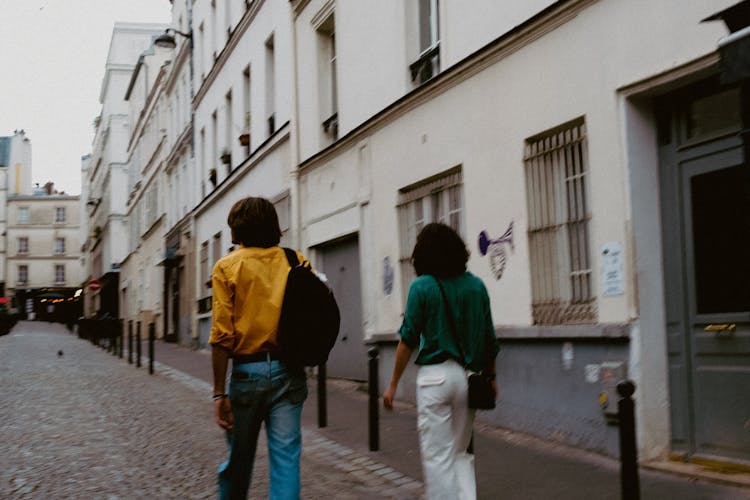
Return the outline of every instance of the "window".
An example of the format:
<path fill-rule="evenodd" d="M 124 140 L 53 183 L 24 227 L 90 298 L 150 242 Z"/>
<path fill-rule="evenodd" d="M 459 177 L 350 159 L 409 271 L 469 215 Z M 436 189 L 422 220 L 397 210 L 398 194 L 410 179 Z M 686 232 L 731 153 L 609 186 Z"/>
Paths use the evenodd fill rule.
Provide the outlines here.
<path fill-rule="evenodd" d="M 218 117 L 217 112 L 218 111 L 214 110 L 211 116 L 211 162 L 212 168 L 216 168 L 220 159 L 219 160 L 218 139 Z"/>
<path fill-rule="evenodd" d="M 406 297 L 409 285 L 415 276 L 414 270 L 411 262 L 411 256 L 418 234 L 425 225 L 432 222 L 441 222 L 450 226 L 465 238 L 463 224 L 462 173 L 461 167 L 457 167 L 400 190 L 398 207 L 399 215 L 401 250 L 400 262 L 404 297 Z"/>
<path fill-rule="evenodd" d="M 205 78 L 205 61 L 209 59 L 204 55 L 206 54 L 205 31 L 204 23 L 202 21 L 198 28 L 198 41 L 197 45 L 200 49 L 197 51 L 195 65 L 199 69 L 200 73 L 200 77 L 201 83 Z"/>
<path fill-rule="evenodd" d="M 410 69 L 412 81 L 421 84 L 435 76 L 439 71 L 439 4 L 438 0 L 418 0 L 418 11 L 419 59 L 410 65 Z"/>
<path fill-rule="evenodd" d="M 144 196 L 144 201 L 145 205 L 144 210 L 145 213 L 143 231 L 146 232 L 153 226 L 159 218 L 158 203 L 158 185 L 155 181 L 148 188 Z"/>
<path fill-rule="evenodd" d="M 227 162 L 225 158 L 222 158 L 226 166 L 227 176 L 231 172 L 232 166 L 231 156 L 232 146 L 232 140 L 231 138 L 234 126 L 233 121 L 233 112 L 232 108 L 233 104 L 231 89 L 225 96 L 225 144 L 222 157 L 224 153 L 229 153 L 229 158 Z"/>
<path fill-rule="evenodd" d="M 208 295 L 209 286 L 211 278 L 208 259 L 208 241 L 204 241 L 201 245 L 200 252 L 201 289 L 202 291 L 201 296 L 204 297 Z"/>
<path fill-rule="evenodd" d="M 286 245 L 286 238 L 289 231 L 290 225 L 291 199 L 288 192 L 273 202 L 274 206 L 276 210 L 281 231 L 281 240 L 280 244 Z"/>
<path fill-rule="evenodd" d="M 221 244 L 221 232 L 215 234 L 213 238 L 212 258 L 214 264 L 220 259 L 222 255 Z"/>
<path fill-rule="evenodd" d="M 29 208 L 27 207 L 20 207 L 18 208 L 17 217 L 17 223 L 20 224 L 28 224 L 29 222 Z"/>
<path fill-rule="evenodd" d="M 65 265 L 63 264 L 56 264 L 55 267 L 55 283 L 58 284 L 64 284 L 65 282 Z"/>
<path fill-rule="evenodd" d="M 63 237 L 58 237 L 56 238 L 55 239 L 55 244 L 54 251 L 55 255 L 64 255 L 65 253 L 65 238 Z"/>
<path fill-rule="evenodd" d="M 55 212 L 55 223 L 65 223 L 66 221 L 66 211 L 65 207 L 56 207 Z"/>
<path fill-rule="evenodd" d="M 231 6 L 232 0 L 225 0 L 224 5 L 225 18 L 225 22 L 227 34 L 227 41 L 231 35 L 232 31 L 232 10 Z"/>
<path fill-rule="evenodd" d="M 268 39 L 265 44 L 266 49 L 265 54 L 266 88 L 266 112 L 268 127 L 268 135 L 272 136 L 276 129 L 275 124 L 275 64 L 274 37 L 272 34 Z"/>
<path fill-rule="evenodd" d="M 207 164 L 206 155 L 206 135 L 205 128 L 201 128 L 199 136 L 200 146 L 200 159 L 201 165 L 205 172 L 207 177 L 202 179 L 200 184 L 201 188 L 201 198 L 206 197 L 206 178 L 211 179 L 211 166 Z"/>
<path fill-rule="evenodd" d="M 18 240 L 18 254 L 28 254 L 29 250 L 29 244 L 28 237 L 19 237 Z"/>
<path fill-rule="evenodd" d="M 21 285 L 25 285 L 28 281 L 28 266 L 26 265 L 19 265 L 18 268 L 18 284 Z"/>
<path fill-rule="evenodd" d="M 322 122 L 324 134 L 333 141 L 338 140 L 337 91 L 336 50 L 335 35 L 335 20 L 332 13 L 317 29 L 318 40 L 319 66 L 319 72 L 320 104 L 323 122 Z"/>
<path fill-rule="evenodd" d="M 211 12 L 210 10 L 211 33 L 211 45 L 212 57 L 211 62 L 212 66 L 215 63 L 219 49 L 219 38 L 218 34 L 219 30 L 219 25 L 217 13 L 216 2 L 215 0 L 211 0 L 210 4 Z"/>
<path fill-rule="evenodd" d="M 251 112 L 251 77 L 250 66 L 248 65 L 243 72 L 243 112 L 244 110 L 243 119 L 243 124 L 242 135 L 247 135 L 246 140 L 245 144 L 241 136 L 240 141 L 246 147 L 248 152 L 250 151 L 250 134 Z"/>
<path fill-rule="evenodd" d="M 597 320 L 592 285 L 589 242 L 589 219 L 587 193 L 588 166 L 585 122 L 579 119 L 526 140 L 524 159 L 526 178 L 528 213 L 528 231 L 532 288 L 532 315 L 535 324 L 556 324 L 589 323 Z"/>

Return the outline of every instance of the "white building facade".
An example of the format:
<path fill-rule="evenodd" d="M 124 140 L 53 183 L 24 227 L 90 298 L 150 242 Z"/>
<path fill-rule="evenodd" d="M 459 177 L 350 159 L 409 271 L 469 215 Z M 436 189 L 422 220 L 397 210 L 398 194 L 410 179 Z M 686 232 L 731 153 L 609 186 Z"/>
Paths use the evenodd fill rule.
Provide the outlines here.
<path fill-rule="evenodd" d="M 86 256 L 86 281 L 96 280 L 101 287 L 96 291 L 87 292 L 84 309 L 87 315 L 107 313 L 114 317 L 119 317 L 119 273 L 120 265 L 127 255 L 129 247 L 127 217 L 129 186 L 129 167 L 128 146 L 132 135 L 133 125 L 129 112 L 129 106 L 125 98 L 134 69 L 141 54 L 150 47 L 154 38 L 164 30 L 165 26 L 157 24 L 115 23 L 109 50 L 99 99 L 102 106 L 101 114 L 95 119 L 95 132 L 91 154 L 82 161 L 82 192 L 87 192 L 87 199 L 83 201 L 89 216 L 88 222 L 89 232 L 83 245 Z"/>
<path fill-rule="evenodd" d="M 0 235 L 0 284 L 0 296 L 5 296 L 7 278 L 6 257 L 7 241 L 6 237 L 8 220 L 7 211 L 7 202 L 8 196 L 23 194 L 31 194 L 31 141 L 26 135 L 24 130 L 15 130 L 12 136 L 0 137 Z"/>
<path fill-rule="evenodd" d="M 616 406 L 615 381 L 634 380 L 641 459 L 710 457 L 750 462 L 748 346 L 750 302 L 743 279 L 748 275 L 739 225 L 747 222 L 742 123 L 739 86 L 722 84 L 717 41 L 728 34 L 721 22 L 701 22 L 736 1 L 622 2 L 614 0 L 452 1 L 426 0 L 363 2 L 198 0 L 173 3 L 173 27 L 182 32 L 160 91 L 166 104 L 163 193 L 165 270 L 163 333 L 204 346 L 211 326 L 210 272 L 214 262 L 233 248 L 225 218 L 232 203 L 245 196 L 263 196 L 275 202 L 285 234 L 282 244 L 300 248 L 327 277 L 341 305 L 343 327 L 327 368 L 330 376 L 365 380 L 367 343 L 380 346 L 381 388 L 390 374 L 408 287 L 414 276 L 409 259 L 418 232 L 427 222 L 444 221 L 461 233 L 471 252 L 468 268 L 487 284 L 501 353 L 497 361 L 500 400 L 497 409 L 480 414 L 481 421 L 617 456 L 617 428 L 610 425 Z M 92 197 L 101 184 L 96 149 L 88 165 Z M 415 371 L 411 367 L 397 396 L 413 401 Z"/>
<path fill-rule="evenodd" d="M 214 2 L 207 0 L 196 0 L 193 4 L 192 18 L 195 65 L 194 129 L 197 178 L 197 199 L 201 200 L 193 212 L 198 273 L 195 282 L 198 300 L 197 323 L 199 344 L 206 345 L 211 324 L 211 302 L 210 275 L 213 263 L 230 250 L 232 243 L 226 220 L 230 208 L 235 201 L 248 196 L 261 196 L 269 199 L 276 205 L 284 235 L 283 243 L 294 240 L 290 232 L 290 180 L 294 169 L 291 157 L 290 124 L 292 112 L 292 57 L 289 2 Z"/>
<path fill-rule="evenodd" d="M 163 329 L 165 339 L 178 342 L 183 345 L 195 346 L 198 342 L 195 314 L 197 309 L 196 294 L 196 250 L 193 241 L 193 211 L 198 201 L 198 182 L 194 150 L 193 118 L 192 103 L 195 92 L 193 47 L 190 38 L 179 33 L 190 35 L 192 31 L 192 2 L 178 1 L 173 3 L 172 16 L 174 29 L 180 32 L 173 34 L 175 47 L 165 80 L 163 98 L 167 102 L 168 120 L 164 166 L 165 177 L 166 231 L 163 252 L 164 284 Z"/>
<path fill-rule="evenodd" d="M 128 185 L 129 191 L 127 203 L 128 251 L 120 266 L 119 299 L 120 316 L 131 329 L 130 323 L 141 324 L 141 329 L 152 328 L 157 338 L 164 337 L 162 310 L 164 283 L 163 252 L 166 229 L 166 218 L 164 158 L 166 154 L 168 122 L 168 103 L 164 93 L 172 52 L 151 44 L 139 57 L 124 98 L 129 104 L 129 120 L 132 125 L 128 146 Z"/>
<path fill-rule="evenodd" d="M 295 141 L 298 145 L 300 245 L 313 255 L 343 302 L 341 335 L 328 367 L 329 375 L 365 378 L 365 341 L 381 345 L 381 388 L 387 383 L 409 282 L 414 276 L 408 260 L 418 231 L 428 221 L 445 221 L 460 232 L 472 251 L 468 269 L 486 282 L 502 351 L 496 363 L 501 397 L 497 409 L 479 415 L 482 421 L 617 456 L 617 428 L 607 424 L 616 408 L 615 382 L 626 377 L 634 381 L 641 458 L 716 456 L 731 460 L 750 460 L 750 437 L 746 430 L 750 368 L 747 362 L 748 300 L 732 270 L 745 269 L 739 243 L 710 247 L 720 234 L 710 221 L 734 219 L 744 198 L 737 188 L 732 205 L 699 214 L 714 191 L 740 185 L 742 163 L 738 88 L 720 86 L 717 41 L 728 33 L 722 24 L 700 22 L 735 1 L 662 2 L 636 5 L 618 1 L 454 2 L 333 2 L 293 1 L 297 99 Z M 727 258 L 720 274 L 730 287 L 716 299 L 711 264 Z M 414 399 L 413 370 L 397 396 Z M 718 226 L 731 235 L 734 222 Z"/>

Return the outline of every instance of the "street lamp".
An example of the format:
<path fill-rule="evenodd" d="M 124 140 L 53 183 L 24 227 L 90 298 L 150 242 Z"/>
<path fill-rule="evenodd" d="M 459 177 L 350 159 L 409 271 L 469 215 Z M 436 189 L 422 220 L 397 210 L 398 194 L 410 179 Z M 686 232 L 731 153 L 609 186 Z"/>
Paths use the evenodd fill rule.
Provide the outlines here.
<path fill-rule="evenodd" d="M 171 32 L 182 36 L 189 39 L 192 43 L 192 35 L 189 33 L 184 33 L 178 30 L 171 28 L 167 28 L 163 34 L 158 37 L 154 40 L 154 44 L 159 47 L 173 49 L 176 47 L 176 42 L 174 37 L 169 33 Z"/>

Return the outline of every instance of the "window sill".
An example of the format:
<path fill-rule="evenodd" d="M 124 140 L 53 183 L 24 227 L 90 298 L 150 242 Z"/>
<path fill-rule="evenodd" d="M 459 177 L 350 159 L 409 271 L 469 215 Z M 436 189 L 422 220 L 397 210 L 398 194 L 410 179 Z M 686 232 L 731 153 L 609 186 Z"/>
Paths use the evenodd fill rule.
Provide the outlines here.
<path fill-rule="evenodd" d="M 439 45 L 435 45 L 421 54 L 418 60 L 413 63 L 409 66 L 412 81 L 418 84 L 422 84 L 434 77 L 439 71 L 439 66 L 440 54 Z"/>

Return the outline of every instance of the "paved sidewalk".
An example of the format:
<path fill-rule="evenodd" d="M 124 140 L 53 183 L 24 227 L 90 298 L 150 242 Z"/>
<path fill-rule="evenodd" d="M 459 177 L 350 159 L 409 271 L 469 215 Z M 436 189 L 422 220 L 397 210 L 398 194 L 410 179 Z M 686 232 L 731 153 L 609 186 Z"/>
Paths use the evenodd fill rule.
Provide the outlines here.
<path fill-rule="evenodd" d="M 216 467 L 227 455 L 222 433 L 213 421 L 210 388 L 206 382 L 160 364 L 152 377 L 145 368 L 138 369 L 69 333 L 61 325 L 39 322 L 21 322 L 9 335 L 0 337 L 0 385 L 3 389 L 0 410 L 0 498 L 18 499 L 185 499 L 216 498 Z M 418 498 L 422 485 L 306 427 L 302 463 L 303 498 L 318 499 L 342 498 L 347 499 Z M 265 444 L 260 442 L 250 498 L 266 498 L 268 470 Z"/>
<path fill-rule="evenodd" d="M 479 499 L 541 499 L 578 500 L 583 499 L 620 499 L 619 462 L 602 456 L 477 423 L 475 427 L 475 445 L 478 491 Z M 420 492 L 417 486 L 422 477 L 417 438 L 415 408 L 408 404 L 397 404 L 394 412 L 380 411 L 380 451 L 370 453 L 368 437 L 368 398 L 366 385 L 340 380 L 329 380 L 327 384 L 328 410 L 328 427 L 317 429 L 317 404 L 315 378 L 309 380 L 309 396 L 303 412 L 303 424 L 307 432 L 323 438 L 343 452 L 337 454 L 338 465 L 346 470 L 346 464 L 355 467 L 358 462 L 348 457 L 374 462 L 370 467 L 381 467 L 380 472 L 393 469 L 395 478 L 415 490 L 402 492 L 401 498 L 415 498 Z M 640 470 L 641 498 L 658 500 L 676 498 L 687 500 L 700 499 L 733 500 L 750 499 L 750 475 L 715 474 L 714 480 L 707 480 L 711 474 L 693 467 L 664 464 L 679 473 L 663 473 L 644 466 Z M 209 383 L 211 379 L 209 351 L 196 351 L 157 341 L 155 345 L 156 359 L 182 373 Z M 716 480 L 734 484 L 745 481 L 744 486 L 722 484 Z M 331 492 L 334 499 L 340 492 Z"/>
<path fill-rule="evenodd" d="M 0 498 L 214 498 L 216 492 L 214 471 L 226 452 L 221 433 L 212 418 L 210 354 L 156 341 L 156 373 L 149 376 L 146 344 L 140 369 L 116 357 L 77 338 L 58 325 L 38 322 L 21 322 L 9 336 L 0 337 L 0 379 L 5 395 L 0 406 Z M 395 412 L 381 412 L 380 451 L 368 451 L 367 396 L 364 385 L 338 380 L 328 381 L 328 427 L 317 429 L 315 380 L 310 380 L 310 394 L 303 413 L 302 497 L 306 499 L 416 499 L 424 497 L 413 406 L 398 403 Z M 619 499 L 619 465 L 615 460 L 477 424 L 475 430 L 479 499 Z M 750 499 L 750 488 L 739 488 L 708 482 L 701 476 L 683 477 L 641 469 L 642 499 Z M 264 443 L 259 444 L 251 498 L 265 498 L 267 489 L 267 460 Z"/>

